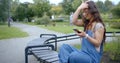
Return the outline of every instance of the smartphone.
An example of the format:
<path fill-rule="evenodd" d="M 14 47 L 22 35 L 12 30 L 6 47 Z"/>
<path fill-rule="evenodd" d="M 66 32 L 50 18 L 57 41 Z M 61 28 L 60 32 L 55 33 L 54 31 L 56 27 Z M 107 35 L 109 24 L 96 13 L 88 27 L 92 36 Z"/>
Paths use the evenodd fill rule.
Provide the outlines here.
<path fill-rule="evenodd" d="M 75 32 L 80 33 L 82 33 L 77 29 L 73 29 Z"/>

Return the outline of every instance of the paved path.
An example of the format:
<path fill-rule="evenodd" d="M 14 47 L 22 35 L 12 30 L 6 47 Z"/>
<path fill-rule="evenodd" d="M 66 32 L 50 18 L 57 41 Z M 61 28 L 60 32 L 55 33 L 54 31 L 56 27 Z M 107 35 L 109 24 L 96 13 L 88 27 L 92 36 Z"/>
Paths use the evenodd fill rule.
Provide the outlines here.
<path fill-rule="evenodd" d="M 27 43 L 32 40 L 36 38 L 39 38 L 39 35 L 44 33 L 48 33 L 55 34 L 59 36 L 62 35 L 66 35 L 61 33 L 56 32 L 41 28 L 34 26 L 28 25 L 17 23 L 12 23 L 12 27 L 13 26 L 17 27 L 24 31 L 28 33 L 30 35 L 27 37 L 22 38 L 18 38 L 8 39 L 0 40 L 0 63 L 24 63 L 25 60 L 24 55 L 24 50 Z M 37 62 L 35 58 L 32 56 L 30 56 L 29 59 L 30 60 L 29 63 L 40 63 L 38 62 Z M 81 43 L 79 41 L 77 42 L 73 41 L 75 42 L 68 42 L 72 44 L 73 43 Z M 68 43 L 67 41 L 66 43 Z M 61 42 L 60 44 L 62 44 Z"/>

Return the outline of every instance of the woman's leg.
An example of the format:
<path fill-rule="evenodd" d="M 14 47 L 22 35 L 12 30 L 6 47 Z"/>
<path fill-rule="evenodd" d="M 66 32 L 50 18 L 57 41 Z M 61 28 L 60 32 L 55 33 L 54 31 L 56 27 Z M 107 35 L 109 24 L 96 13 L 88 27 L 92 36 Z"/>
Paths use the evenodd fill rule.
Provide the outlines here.
<path fill-rule="evenodd" d="M 76 52 L 72 52 L 69 57 L 69 63 L 92 63 L 92 61 L 89 55 L 81 51 L 74 51 Z"/>
<path fill-rule="evenodd" d="M 70 55 L 73 51 L 77 51 L 78 50 L 73 47 L 67 44 L 64 44 L 60 47 L 58 57 L 59 55 L 59 61 L 62 63 L 68 63 L 68 59 Z"/>

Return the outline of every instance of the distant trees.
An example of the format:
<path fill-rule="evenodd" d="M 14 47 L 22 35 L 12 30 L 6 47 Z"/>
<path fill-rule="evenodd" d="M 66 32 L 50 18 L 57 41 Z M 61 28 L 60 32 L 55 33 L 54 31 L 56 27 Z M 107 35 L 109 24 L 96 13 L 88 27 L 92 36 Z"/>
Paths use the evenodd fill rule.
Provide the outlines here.
<path fill-rule="evenodd" d="M 32 18 L 32 17 L 37 16 L 37 17 L 41 17 L 45 14 L 43 13 L 47 13 L 51 8 L 51 5 L 50 5 L 48 0 L 32 0 L 35 2 L 33 3 L 29 3 L 27 2 L 23 3 L 19 3 L 18 6 L 14 6 L 14 5 L 12 6 L 17 8 L 11 9 L 13 12 L 12 11 L 13 15 L 11 16 L 13 16 L 15 20 L 24 21 L 22 20 L 26 19 L 30 22 Z M 15 2 L 14 1 L 14 3 L 15 3 Z M 16 3 L 17 3 L 17 2 L 16 1 Z"/>
<path fill-rule="evenodd" d="M 49 3 L 49 0 L 32 0 L 35 2 L 33 3 L 24 2 L 26 3 L 20 3 L 19 0 L 0 0 L 0 21 L 1 21 L 5 22 L 7 19 L 9 15 L 15 20 L 24 21 L 22 20 L 26 19 L 30 22 L 33 18 L 34 17 L 42 17 L 46 12 L 46 15 L 51 16 L 53 14 L 57 15 L 64 14 L 68 15 L 72 12 L 76 12 L 75 11 L 77 8 L 82 2 L 82 0 L 63 0 L 63 2 L 62 2 L 58 5 L 54 5 Z M 119 17 L 120 13 L 119 15 L 120 8 L 119 10 L 120 7 L 120 3 L 116 4 L 118 5 L 113 4 L 110 0 L 105 0 L 105 2 L 103 2 L 99 0 L 96 2 L 95 2 L 97 6 L 101 13 L 105 13 L 105 14 L 110 12 L 117 17 Z"/>
<path fill-rule="evenodd" d="M 70 12 L 73 12 L 74 8 L 73 10 L 72 4 L 73 0 L 63 0 L 63 2 L 61 3 L 64 11 L 66 15 L 67 13 L 69 16 Z"/>
<path fill-rule="evenodd" d="M 18 5 L 13 14 L 14 19 L 17 19 L 21 21 L 26 18 L 29 22 L 30 21 L 32 20 L 30 18 L 34 16 L 34 11 L 32 9 L 31 4 L 26 2 L 27 3 L 20 3 L 19 6 Z"/>
<path fill-rule="evenodd" d="M 72 6 L 74 10 L 75 11 L 78 7 L 78 5 L 79 7 L 82 2 L 82 0 L 75 0 L 72 2 Z"/>
<path fill-rule="evenodd" d="M 111 13 L 112 11 L 112 13 L 116 18 L 120 18 L 120 5 L 115 6 L 117 7 L 112 8 Z"/>
<path fill-rule="evenodd" d="M 105 0 L 105 2 L 99 0 L 99 1 L 96 2 L 96 4 L 98 8 L 101 13 L 106 13 L 110 12 L 110 9 L 112 9 L 114 5 L 111 1 L 107 0 Z"/>
<path fill-rule="evenodd" d="M 55 6 L 57 5 L 52 5 L 51 11 L 50 9 L 51 14 L 60 15 L 62 12 L 63 14 L 63 9 L 61 5 Z"/>
<path fill-rule="evenodd" d="M 51 8 L 51 6 L 48 0 L 32 0 L 34 1 L 33 8 L 34 11 L 36 16 L 41 17 L 43 16 L 45 12 L 47 13 Z"/>
<path fill-rule="evenodd" d="M 0 0 L 0 22 L 5 22 L 7 20 L 9 12 L 9 10 L 11 3 L 12 0 Z"/>

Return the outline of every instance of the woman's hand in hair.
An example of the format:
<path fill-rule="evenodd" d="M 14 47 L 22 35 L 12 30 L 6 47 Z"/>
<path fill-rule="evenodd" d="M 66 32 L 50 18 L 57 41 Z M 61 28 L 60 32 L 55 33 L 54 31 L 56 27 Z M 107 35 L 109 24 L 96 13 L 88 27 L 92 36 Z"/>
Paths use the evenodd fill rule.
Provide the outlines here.
<path fill-rule="evenodd" d="M 88 4 L 86 3 L 82 3 L 78 8 L 80 10 L 84 10 L 82 9 L 88 8 Z"/>

